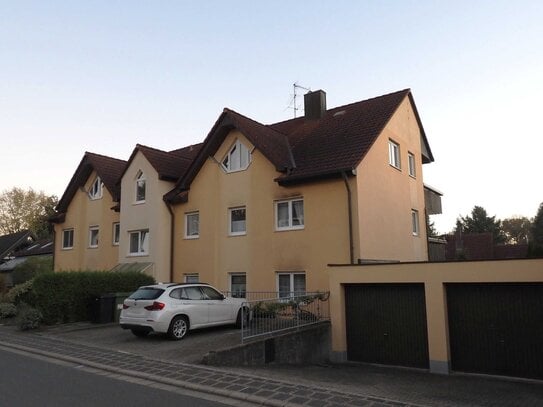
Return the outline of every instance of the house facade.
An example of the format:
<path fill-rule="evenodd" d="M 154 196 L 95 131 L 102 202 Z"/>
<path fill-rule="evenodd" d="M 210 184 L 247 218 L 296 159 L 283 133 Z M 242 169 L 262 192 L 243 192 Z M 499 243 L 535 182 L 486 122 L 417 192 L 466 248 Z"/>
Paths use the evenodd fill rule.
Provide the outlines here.
<path fill-rule="evenodd" d="M 322 91 L 311 92 L 305 96 L 305 116 L 266 126 L 226 108 L 202 144 L 168 152 L 138 145 L 119 173 L 116 184 L 120 192 L 111 201 L 110 213 L 102 213 L 103 224 L 119 221 L 119 243 L 110 259 L 111 267 L 141 263 L 145 272 L 154 276 L 157 281 L 204 281 L 240 295 L 247 291 L 277 291 L 281 294 L 328 289 L 327 264 L 391 261 L 428 261 L 425 192 L 422 176 L 422 164 L 432 162 L 433 157 L 409 89 L 332 109 L 326 108 L 326 94 Z M 93 200 L 88 199 L 97 172 L 88 176 L 79 197 L 74 193 L 69 205 L 61 201 L 62 223 L 58 223 L 55 269 L 76 268 L 93 268 L 92 259 L 80 241 L 72 252 L 64 253 L 59 236 L 77 220 L 82 226 L 94 224 Z"/>
<path fill-rule="evenodd" d="M 56 209 L 57 213 L 51 220 L 54 224 L 54 271 L 81 270 L 108 270 L 114 267 L 118 261 L 120 234 L 119 235 L 120 221 L 119 212 L 115 210 L 119 197 L 119 189 L 116 182 L 126 164 L 126 161 L 87 152 L 81 161 Z"/>
<path fill-rule="evenodd" d="M 167 152 L 142 145 L 137 145 L 127 163 L 120 179 L 120 240 L 118 256 L 119 265 L 138 263 L 142 264 L 139 269 L 153 276 L 156 281 L 170 281 L 172 241 L 171 236 L 172 217 L 168 205 L 163 201 L 163 196 L 173 188 L 176 181 L 190 163 L 197 146 L 192 146 L 171 152 Z"/>
<path fill-rule="evenodd" d="M 422 179 L 422 164 L 433 160 L 411 93 L 407 90 L 327 111 L 324 92 L 319 91 L 306 95 L 306 117 L 267 126 L 225 109 L 203 144 L 200 153 L 166 199 L 172 204 L 175 221 L 173 246 L 173 277 L 175 281 L 202 280 L 229 291 L 277 291 L 283 296 L 293 292 L 327 290 L 326 264 L 339 262 L 428 261 L 428 251 L 425 218 L 425 191 Z"/>

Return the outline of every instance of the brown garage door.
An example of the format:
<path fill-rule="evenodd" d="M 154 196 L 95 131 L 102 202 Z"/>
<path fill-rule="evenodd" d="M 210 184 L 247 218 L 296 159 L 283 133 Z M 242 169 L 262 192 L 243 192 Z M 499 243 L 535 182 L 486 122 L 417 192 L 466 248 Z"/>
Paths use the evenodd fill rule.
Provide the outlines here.
<path fill-rule="evenodd" d="M 424 368 L 428 368 L 428 346 L 424 284 L 354 284 L 345 286 L 347 345 L 348 360 L 353 361 Z"/>
<path fill-rule="evenodd" d="M 452 370 L 458 371 L 543 379 L 543 283 L 482 283 L 480 284 L 446 284 L 450 343 Z"/>

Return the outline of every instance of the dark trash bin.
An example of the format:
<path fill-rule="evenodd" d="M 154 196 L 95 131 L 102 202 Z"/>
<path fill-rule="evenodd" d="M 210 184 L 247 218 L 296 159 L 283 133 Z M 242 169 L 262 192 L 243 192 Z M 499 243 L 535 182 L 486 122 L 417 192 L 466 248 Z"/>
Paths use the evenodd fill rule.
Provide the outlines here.
<path fill-rule="evenodd" d="M 132 293 L 130 292 L 118 292 L 116 293 L 115 294 L 115 301 L 114 318 L 114 322 L 119 322 L 120 314 L 123 307 L 124 300 Z"/>
<path fill-rule="evenodd" d="M 96 323 L 109 323 L 114 321 L 114 315 L 115 301 L 116 297 L 115 294 L 105 294 L 95 297 L 91 302 L 91 322 Z"/>

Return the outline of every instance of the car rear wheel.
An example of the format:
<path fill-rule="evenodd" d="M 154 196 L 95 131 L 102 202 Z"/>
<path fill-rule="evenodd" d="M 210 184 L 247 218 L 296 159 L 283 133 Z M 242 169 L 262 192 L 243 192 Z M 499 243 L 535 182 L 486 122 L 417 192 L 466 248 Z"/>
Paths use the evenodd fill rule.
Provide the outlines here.
<path fill-rule="evenodd" d="M 168 335 L 171 339 L 175 340 L 179 340 L 183 338 L 187 334 L 189 326 L 188 319 L 184 316 L 177 316 L 172 319 L 168 331 Z"/>
<path fill-rule="evenodd" d="M 150 332 L 146 330 L 136 329 L 132 329 L 131 331 L 133 335 L 135 335 L 137 337 L 146 337 L 149 333 Z"/>

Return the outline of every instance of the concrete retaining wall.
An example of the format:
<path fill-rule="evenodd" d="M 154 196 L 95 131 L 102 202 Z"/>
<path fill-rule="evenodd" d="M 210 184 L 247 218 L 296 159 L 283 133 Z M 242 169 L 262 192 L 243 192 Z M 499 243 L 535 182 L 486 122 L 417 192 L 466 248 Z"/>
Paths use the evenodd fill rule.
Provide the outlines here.
<path fill-rule="evenodd" d="M 284 364 L 312 364 L 325 362 L 329 360 L 330 350 L 330 322 L 325 322 L 303 328 L 297 331 L 236 346 L 231 348 L 210 352 L 204 356 L 203 363 L 216 366 L 257 366 L 271 363 Z"/>

